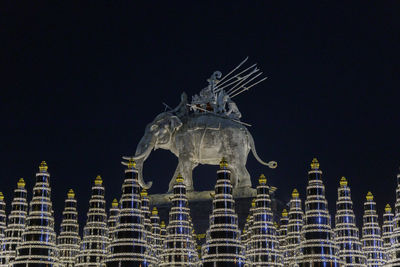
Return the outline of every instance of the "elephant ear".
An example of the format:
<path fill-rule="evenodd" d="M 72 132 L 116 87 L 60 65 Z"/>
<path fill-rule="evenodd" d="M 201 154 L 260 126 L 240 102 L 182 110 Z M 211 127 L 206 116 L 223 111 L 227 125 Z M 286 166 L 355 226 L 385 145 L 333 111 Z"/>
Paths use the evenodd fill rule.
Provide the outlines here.
<path fill-rule="evenodd" d="M 170 127 L 171 131 L 175 131 L 179 129 L 182 125 L 182 123 L 180 119 L 176 116 L 171 116 L 170 121 Z"/>

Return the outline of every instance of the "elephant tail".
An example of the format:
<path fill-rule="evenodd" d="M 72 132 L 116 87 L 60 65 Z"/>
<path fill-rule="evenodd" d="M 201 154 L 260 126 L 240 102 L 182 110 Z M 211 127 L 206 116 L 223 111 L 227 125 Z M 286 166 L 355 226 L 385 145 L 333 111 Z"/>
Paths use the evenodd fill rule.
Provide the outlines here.
<path fill-rule="evenodd" d="M 275 161 L 269 161 L 268 163 L 263 161 L 258 155 L 256 151 L 255 144 L 254 140 L 251 134 L 247 131 L 248 132 L 248 136 L 250 145 L 250 148 L 254 156 L 258 162 L 273 169 L 277 167 L 277 162 Z"/>

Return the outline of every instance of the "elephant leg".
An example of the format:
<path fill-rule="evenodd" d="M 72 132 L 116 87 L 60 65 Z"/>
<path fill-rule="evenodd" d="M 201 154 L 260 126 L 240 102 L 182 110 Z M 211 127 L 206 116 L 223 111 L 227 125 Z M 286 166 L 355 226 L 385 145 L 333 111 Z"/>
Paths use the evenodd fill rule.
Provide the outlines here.
<path fill-rule="evenodd" d="M 173 186 L 174 186 L 176 182 L 176 178 L 178 174 L 181 174 L 184 179 L 184 182 L 186 186 L 187 191 L 193 191 L 193 187 L 192 172 L 193 168 L 198 165 L 186 160 L 179 160 L 178 165 L 172 178 L 169 184 L 169 188 L 168 192 L 172 192 L 173 190 Z"/>
<path fill-rule="evenodd" d="M 237 167 L 232 164 L 229 167 L 229 168 L 231 172 L 231 183 L 234 189 L 238 184 L 238 171 Z"/>
<path fill-rule="evenodd" d="M 241 188 L 245 187 L 250 188 L 252 187 L 251 178 L 250 180 L 250 175 L 245 166 L 246 165 L 241 165 L 236 169 L 238 170 L 237 175 L 238 176 L 237 178 L 238 182 L 237 187 L 241 187 Z"/>

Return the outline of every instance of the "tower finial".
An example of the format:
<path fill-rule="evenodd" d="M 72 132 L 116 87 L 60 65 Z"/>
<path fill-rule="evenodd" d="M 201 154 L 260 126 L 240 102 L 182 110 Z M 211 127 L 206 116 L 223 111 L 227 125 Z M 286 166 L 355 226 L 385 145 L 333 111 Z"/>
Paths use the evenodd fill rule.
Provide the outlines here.
<path fill-rule="evenodd" d="M 71 199 L 75 198 L 75 194 L 73 190 L 74 189 L 70 189 L 67 194 L 67 196 L 70 200 Z"/>
<path fill-rule="evenodd" d="M 388 204 L 385 206 L 385 211 L 386 213 L 390 213 L 392 210 L 391 206 Z"/>
<path fill-rule="evenodd" d="M 43 160 L 39 166 L 40 173 L 41 172 L 46 172 L 48 169 L 47 163 L 44 161 Z"/>
<path fill-rule="evenodd" d="M 146 189 L 144 187 L 140 193 L 140 196 L 143 197 L 148 196 L 148 193 Z"/>
<path fill-rule="evenodd" d="M 136 168 L 136 163 L 133 159 L 129 159 L 129 161 L 127 167 L 131 169 L 134 168 Z"/>
<path fill-rule="evenodd" d="M 253 208 L 256 206 L 256 200 L 254 197 L 251 204 L 252 209 Z"/>
<path fill-rule="evenodd" d="M 2 192 L 0 192 L 0 201 L 3 201 L 4 200 L 4 196 Z"/>
<path fill-rule="evenodd" d="M 266 184 L 267 182 L 267 180 L 264 174 L 261 174 L 259 178 L 259 184 Z"/>
<path fill-rule="evenodd" d="M 223 169 L 228 167 L 228 163 L 225 158 L 226 157 L 223 157 L 220 162 L 220 168 Z"/>
<path fill-rule="evenodd" d="M 292 192 L 292 198 L 298 198 L 299 197 L 299 193 L 297 189 L 295 188 Z"/>
<path fill-rule="evenodd" d="M 96 179 L 95 177 L 95 185 L 102 185 L 103 181 L 100 175 L 97 175 Z"/>
<path fill-rule="evenodd" d="M 161 228 L 165 228 L 166 226 L 165 221 L 161 221 L 160 226 Z"/>
<path fill-rule="evenodd" d="M 115 197 L 112 202 L 112 206 L 113 208 L 117 208 L 118 206 L 118 201 Z"/>
<path fill-rule="evenodd" d="M 282 217 L 287 217 L 288 215 L 287 209 L 283 209 L 282 213 Z"/>
<path fill-rule="evenodd" d="M 374 197 L 373 194 L 369 191 L 366 196 L 366 200 L 371 201 L 375 198 Z"/>
<path fill-rule="evenodd" d="M 17 183 L 18 188 L 24 188 L 26 184 L 23 178 L 20 178 L 18 182 Z"/>
<path fill-rule="evenodd" d="M 316 170 L 318 170 L 320 165 L 319 164 L 318 160 L 316 159 L 318 158 L 313 158 L 313 159 L 310 165 L 311 167 L 311 169 Z"/>
<path fill-rule="evenodd" d="M 152 215 L 158 215 L 158 211 L 157 207 L 153 207 L 152 211 Z"/>
<path fill-rule="evenodd" d="M 179 183 L 183 183 L 184 179 L 180 173 L 179 172 L 176 178 L 176 182 Z"/>
<path fill-rule="evenodd" d="M 344 187 L 348 185 L 348 183 L 347 179 L 343 176 L 342 178 L 341 176 L 340 185 L 342 187 Z"/>

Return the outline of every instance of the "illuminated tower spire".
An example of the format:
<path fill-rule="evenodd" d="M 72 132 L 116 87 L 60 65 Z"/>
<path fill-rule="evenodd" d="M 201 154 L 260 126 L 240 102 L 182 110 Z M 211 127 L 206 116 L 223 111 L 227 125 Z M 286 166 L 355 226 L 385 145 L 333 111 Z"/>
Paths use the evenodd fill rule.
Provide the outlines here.
<path fill-rule="evenodd" d="M 280 222 L 278 230 L 278 233 L 279 247 L 282 254 L 282 257 L 286 257 L 287 252 L 286 247 L 286 241 L 288 222 L 288 213 L 287 209 L 283 209 L 282 213 L 281 214 Z"/>
<path fill-rule="evenodd" d="M 381 231 L 380 227 L 378 223 L 378 216 L 376 212 L 376 204 L 373 196 L 370 191 L 366 196 L 366 201 L 364 204 L 363 227 L 362 228 L 362 240 L 364 253 L 367 255 L 367 263 L 368 267 L 377 266 L 382 266 L 386 263 L 385 259 L 386 259 L 383 248 L 383 243 L 381 235 Z"/>
<path fill-rule="evenodd" d="M 153 249 L 153 241 L 150 215 L 151 217 L 150 206 L 150 199 L 149 199 L 147 190 L 143 188 L 141 192 L 140 191 L 141 200 L 141 204 L 142 214 L 144 219 L 144 223 L 146 234 L 146 241 L 149 246 L 150 250 L 148 251 L 151 263 L 155 263 L 156 259 L 155 258 L 155 253 Z"/>
<path fill-rule="evenodd" d="M 119 204 L 117 199 L 115 198 L 112 203 L 109 212 L 108 226 L 109 230 L 109 237 L 111 243 L 114 238 L 114 236 L 118 218 L 119 214 Z"/>
<path fill-rule="evenodd" d="M 302 202 L 299 197 L 299 193 L 297 189 L 294 189 L 292 193 L 292 198 L 289 204 L 290 207 L 288 215 L 288 221 L 286 239 L 286 250 L 284 260 L 284 266 L 295 266 L 297 262 L 297 258 L 299 254 L 299 247 L 301 239 L 301 231 L 304 223 L 303 219 L 304 215 L 302 208 Z"/>
<path fill-rule="evenodd" d="M 62 267 L 73 267 L 75 263 L 75 258 L 79 251 L 79 245 L 80 241 L 78 220 L 77 203 L 74 192 L 71 188 L 67 193 L 67 197 L 65 201 L 65 208 L 63 212 L 63 219 L 61 225 L 60 236 L 59 234 L 58 238 L 59 260 Z"/>
<path fill-rule="evenodd" d="M 107 216 L 105 208 L 106 204 L 104 197 L 105 191 L 102 178 L 98 175 L 95 179 L 92 188 L 92 195 L 89 203 L 89 207 L 86 224 L 83 230 L 83 236 L 79 253 L 78 253 L 75 266 L 93 266 L 104 267 L 104 261 L 107 255 L 107 248 L 109 243 L 107 221 Z"/>
<path fill-rule="evenodd" d="M 25 230 L 22 235 L 22 241 L 17 248 L 16 258 L 12 266 L 15 267 L 40 266 L 58 266 L 56 239 L 56 235 L 54 229 L 54 221 L 51 197 L 51 191 L 49 182 L 50 174 L 47 172 L 48 168 L 47 163 L 43 161 L 39 167 L 39 171 L 36 175 L 36 183 L 33 189 L 33 197 L 30 203 L 30 209 Z"/>
<path fill-rule="evenodd" d="M 165 238 L 165 246 L 161 256 L 162 260 L 161 264 L 158 266 L 169 266 L 173 267 L 184 266 L 199 266 L 199 263 L 195 240 L 193 240 L 192 230 L 193 230 L 190 224 L 190 210 L 188 207 L 188 200 L 186 194 L 186 188 L 183 177 L 179 174 L 176 178 L 176 182 L 173 188 L 172 206 L 169 215 L 169 223 L 167 227 L 167 234 Z"/>
<path fill-rule="evenodd" d="M 307 197 L 305 203 L 305 223 L 302 229 L 302 234 L 305 239 L 301 241 L 300 248 L 300 252 L 301 254 L 298 262 L 300 267 L 313 266 L 329 266 L 333 267 L 339 266 L 339 260 L 337 256 L 337 246 L 335 245 L 333 232 L 331 228 L 331 220 L 327 206 L 327 201 L 325 198 L 325 188 L 322 181 L 322 172 L 319 168 L 319 162 L 314 158 L 311 164 L 311 169 L 308 173 Z"/>
<path fill-rule="evenodd" d="M 389 261 L 394 257 L 393 253 L 393 249 L 395 242 L 394 238 L 393 237 L 393 218 L 394 216 L 392 212 L 392 209 L 388 203 L 385 208 L 385 212 L 383 215 L 383 219 L 382 234 L 383 244 L 386 256 L 386 260 Z"/>
<path fill-rule="evenodd" d="M 151 221 L 152 228 L 151 226 L 152 232 L 152 244 L 154 252 L 154 256 L 156 257 L 156 261 L 159 262 L 163 248 L 163 238 L 161 235 L 160 218 L 158 214 L 158 209 L 155 207 L 153 207 L 151 218 L 150 217 Z"/>
<path fill-rule="evenodd" d="M 351 199 L 351 192 L 346 178 L 342 177 L 340 181 L 340 185 L 338 189 L 338 199 L 336 203 L 335 229 L 335 235 L 336 243 L 339 247 L 339 255 L 344 267 L 349 266 L 355 267 L 358 266 L 366 266 L 366 258 L 362 250 L 362 246 L 359 237 L 359 231 L 356 225 L 356 221 L 353 209 L 353 203 Z"/>
<path fill-rule="evenodd" d="M 257 196 L 255 202 L 255 207 L 253 213 L 253 222 L 250 228 L 251 235 L 249 239 L 251 244 L 250 249 L 247 253 L 247 257 L 253 266 L 282 266 L 283 262 L 282 255 L 279 247 L 279 243 L 277 231 L 273 221 L 273 214 L 271 208 L 271 202 L 269 194 L 270 187 L 267 184 L 267 180 L 264 175 L 261 175 L 259 179 L 259 184 L 257 187 Z"/>
<path fill-rule="evenodd" d="M 217 181 L 215 187 L 215 194 L 213 198 L 213 208 L 212 213 L 210 216 L 210 225 L 206 235 L 206 242 L 202 249 L 202 255 L 203 267 L 226 266 L 243 266 L 245 263 L 244 247 L 241 243 L 240 238 L 240 231 L 238 227 L 238 217 L 235 211 L 235 202 L 232 195 L 232 186 L 230 178 L 231 173 L 228 168 L 228 164 L 224 158 L 220 163 L 220 168 L 217 172 Z"/>
<path fill-rule="evenodd" d="M 141 206 L 140 187 L 138 181 L 138 174 L 133 160 L 131 160 L 126 164 L 125 177 L 122 187 L 122 195 L 120 201 L 120 207 L 119 220 L 116 227 L 113 241 L 110 246 L 110 253 L 106 261 L 106 267 L 125 267 L 136 266 L 147 267 L 152 265 L 152 259 L 150 256 L 150 246 L 147 242 L 143 216 Z"/>
<path fill-rule="evenodd" d="M 394 243 L 392 247 L 392 250 L 390 254 L 390 258 L 389 265 L 392 266 L 400 266 L 400 173 L 398 173 L 397 176 L 396 200 L 395 205 L 395 216 L 393 222 L 393 235 Z"/>
<path fill-rule="evenodd" d="M 5 237 L 2 250 L 0 256 L 0 267 L 8 267 L 14 261 L 16 254 L 16 250 L 17 246 L 21 243 L 22 239 L 21 240 L 22 234 L 25 228 L 28 207 L 27 198 L 27 191 L 25 188 L 25 181 L 21 177 L 17 184 L 17 187 L 14 191 L 14 196 L 13 200 L 11 204 L 11 212 L 8 217 L 8 223 L 7 227 L 5 231 Z"/>
<path fill-rule="evenodd" d="M 251 236 L 251 229 L 253 222 L 253 218 L 254 220 L 253 214 L 255 207 L 256 200 L 255 197 L 252 201 L 248 216 L 246 219 L 246 221 L 243 229 L 242 238 L 242 244 L 244 245 L 246 253 L 251 250 L 251 244 L 250 240 Z M 245 259 L 249 262 L 249 258 Z"/>

